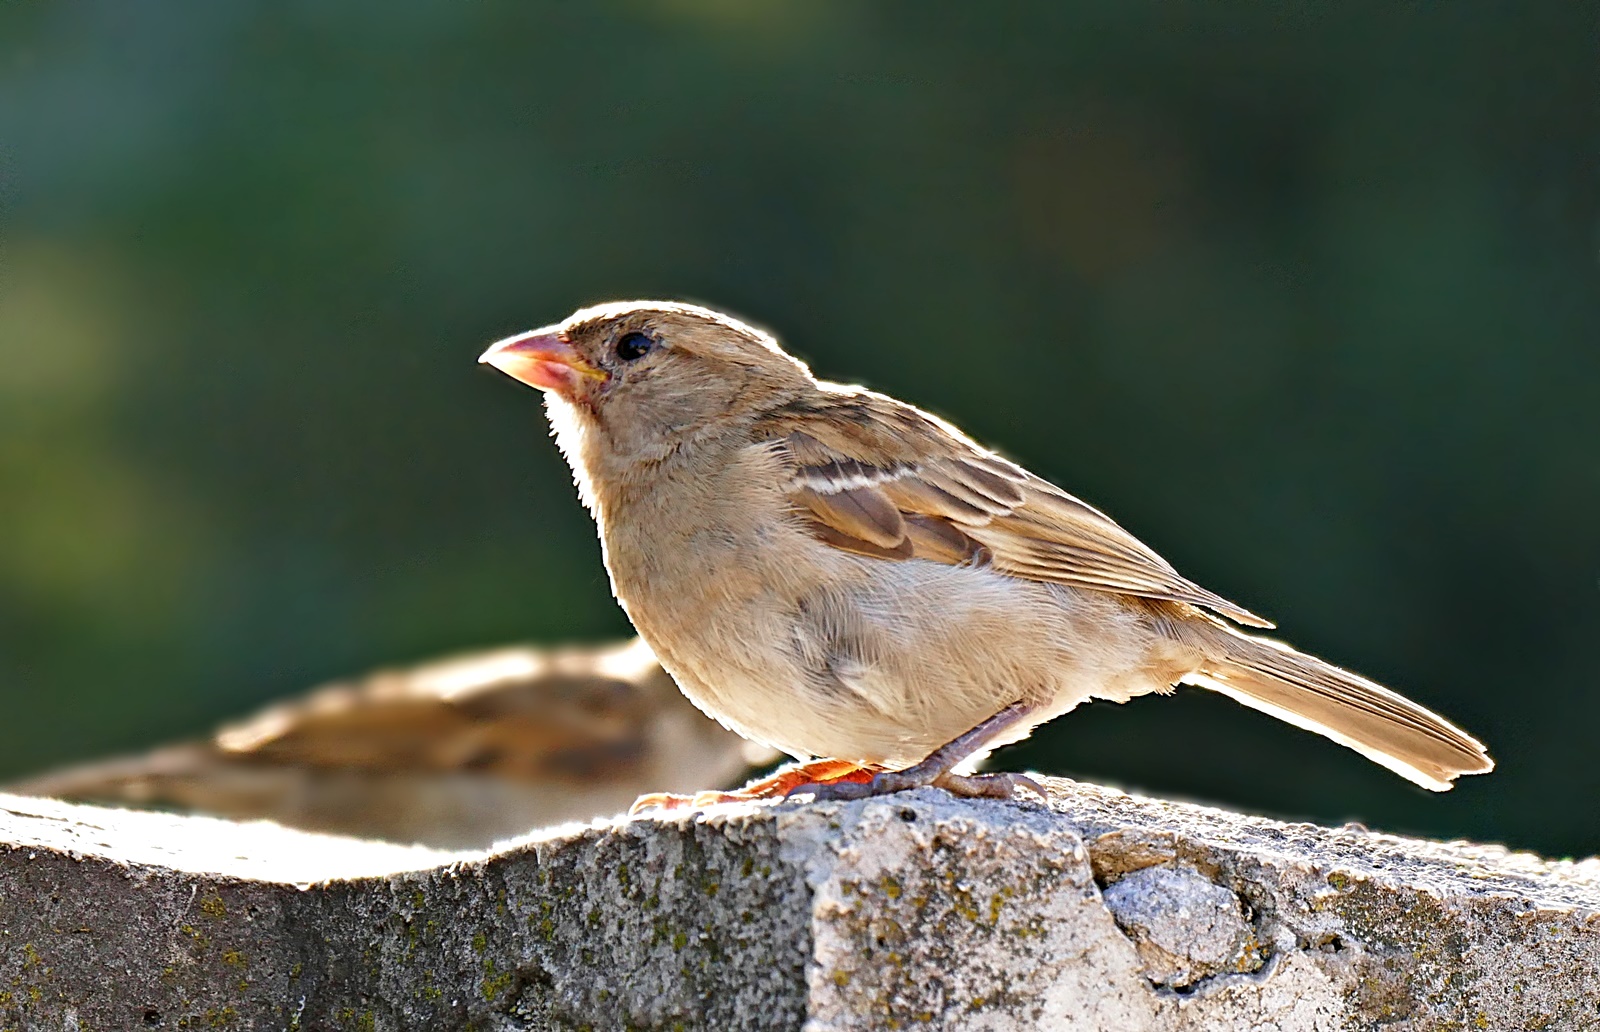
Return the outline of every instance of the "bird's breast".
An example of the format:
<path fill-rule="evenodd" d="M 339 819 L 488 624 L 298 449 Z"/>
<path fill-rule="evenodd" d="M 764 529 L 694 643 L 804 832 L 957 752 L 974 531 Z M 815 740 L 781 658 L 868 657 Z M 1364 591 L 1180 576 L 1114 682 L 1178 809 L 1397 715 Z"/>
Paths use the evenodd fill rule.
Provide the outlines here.
<path fill-rule="evenodd" d="M 1126 697 L 1161 686 L 1145 678 L 1126 679 L 1143 664 L 1146 635 L 1128 623 L 1110 596 L 1017 579 L 990 568 L 916 560 L 890 561 L 849 554 L 817 540 L 790 514 L 777 473 L 727 465 L 718 476 L 654 484 L 623 505 L 597 507 L 613 590 L 642 635 L 695 705 L 736 731 L 790 753 L 894 764 L 913 762 L 1011 702 L 1027 697 L 1058 712 L 1092 693 Z"/>

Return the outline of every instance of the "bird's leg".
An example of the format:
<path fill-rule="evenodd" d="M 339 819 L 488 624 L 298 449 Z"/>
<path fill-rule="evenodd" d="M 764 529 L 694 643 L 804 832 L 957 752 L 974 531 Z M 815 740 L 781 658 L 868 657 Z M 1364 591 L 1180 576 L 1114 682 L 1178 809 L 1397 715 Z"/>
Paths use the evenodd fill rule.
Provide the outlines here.
<path fill-rule="evenodd" d="M 649 809 L 698 809 L 722 803 L 743 802 L 762 799 L 783 798 L 800 786 L 833 783 L 839 781 L 868 781 L 878 771 L 850 761 L 834 759 L 820 759 L 802 763 L 790 763 L 733 791 L 706 791 L 688 795 L 665 793 L 653 793 L 640 796 L 630 808 L 630 815 Z"/>
<path fill-rule="evenodd" d="M 808 794 L 819 800 L 850 800 L 874 797 L 925 786 L 941 787 L 959 797 L 1009 798 L 1018 787 L 1026 788 L 1043 798 L 1047 795 L 1037 783 L 1023 775 L 1011 773 L 955 774 L 951 770 L 1001 732 L 1026 719 L 1035 709 L 1029 704 L 1018 702 L 1005 708 L 968 731 L 935 750 L 919 763 L 901 770 L 880 772 L 867 779 L 836 780 L 797 787 L 789 794 Z"/>

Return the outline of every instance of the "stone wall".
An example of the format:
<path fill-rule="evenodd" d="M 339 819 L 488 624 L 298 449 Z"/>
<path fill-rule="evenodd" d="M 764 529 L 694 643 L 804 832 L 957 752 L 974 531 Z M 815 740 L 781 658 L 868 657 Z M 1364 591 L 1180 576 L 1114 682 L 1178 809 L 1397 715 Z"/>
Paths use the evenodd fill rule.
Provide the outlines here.
<path fill-rule="evenodd" d="M 685 1029 L 1114 1029 L 1119 1030 L 1600 1029 L 1600 861 L 1552 862 L 1491 847 L 1288 824 L 1050 780 L 1051 805 L 958 801 L 934 789 L 860 803 L 725 807 L 701 815 L 565 826 L 511 842 L 488 854 L 453 854 L 241 824 L 0 796 L 0 1029 Z"/>

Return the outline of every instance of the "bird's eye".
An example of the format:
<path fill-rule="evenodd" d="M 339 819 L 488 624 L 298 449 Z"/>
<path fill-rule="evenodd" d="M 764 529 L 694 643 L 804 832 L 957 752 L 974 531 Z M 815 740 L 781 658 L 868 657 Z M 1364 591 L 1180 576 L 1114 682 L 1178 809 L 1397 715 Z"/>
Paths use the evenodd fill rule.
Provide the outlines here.
<path fill-rule="evenodd" d="M 652 337 L 645 333 L 634 331 L 623 335 L 616 341 L 615 352 L 618 357 L 624 361 L 633 361 L 643 356 L 652 350 L 656 343 Z"/>

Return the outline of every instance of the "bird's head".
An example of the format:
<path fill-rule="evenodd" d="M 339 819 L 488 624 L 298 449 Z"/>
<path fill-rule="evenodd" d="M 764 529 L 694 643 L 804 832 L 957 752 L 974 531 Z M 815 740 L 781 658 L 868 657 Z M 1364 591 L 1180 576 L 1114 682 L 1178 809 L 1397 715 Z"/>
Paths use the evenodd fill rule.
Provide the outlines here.
<path fill-rule="evenodd" d="M 586 430 L 599 430 L 614 453 L 639 454 L 673 447 L 709 426 L 777 404 L 815 384 L 806 366 L 781 350 L 770 335 L 714 310 L 676 302 L 634 301 L 609 303 L 577 311 L 561 323 L 509 337 L 492 345 L 479 359 L 522 382 L 546 392 L 553 418 L 575 420 Z"/>

